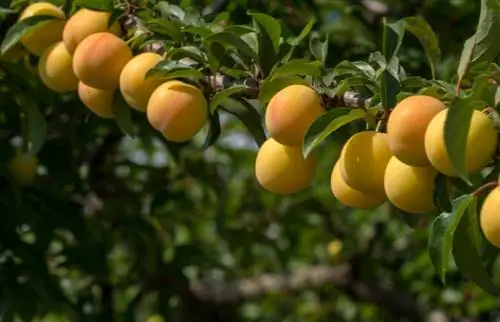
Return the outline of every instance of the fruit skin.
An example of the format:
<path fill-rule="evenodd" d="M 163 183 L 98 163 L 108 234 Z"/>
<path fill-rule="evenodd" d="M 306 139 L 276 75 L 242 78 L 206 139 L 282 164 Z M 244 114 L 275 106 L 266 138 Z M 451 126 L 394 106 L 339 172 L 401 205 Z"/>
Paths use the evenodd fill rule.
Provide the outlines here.
<path fill-rule="evenodd" d="M 116 90 L 103 90 L 94 88 L 87 85 L 82 82 L 78 82 L 78 95 L 80 99 L 86 107 L 90 109 L 93 113 L 103 118 L 114 118 L 113 107 L 113 100 Z"/>
<path fill-rule="evenodd" d="M 73 71 L 72 64 L 72 58 L 66 49 L 63 42 L 61 41 L 50 46 L 41 57 L 38 64 L 38 73 L 43 83 L 50 89 L 59 93 L 63 93 L 76 90 L 78 85 L 78 79 Z"/>
<path fill-rule="evenodd" d="M 46 15 L 56 17 L 57 19 L 41 22 L 39 27 L 32 32 L 25 35 L 21 38 L 21 43 L 33 54 L 39 56 L 51 45 L 61 40 L 63 31 L 66 21 L 64 12 L 59 8 L 53 4 L 46 2 L 35 2 L 24 9 L 19 18 L 20 21 L 29 17 L 39 15 Z"/>
<path fill-rule="evenodd" d="M 389 162 L 386 169 L 384 179 L 384 190 L 390 202 L 399 209 L 412 214 L 427 214 L 437 209 L 434 203 L 433 195 L 435 187 L 435 180 L 438 174 L 437 170 L 431 166 L 423 167 L 416 167 L 408 165 L 400 161 L 397 157 L 393 156 Z"/>
<path fill-rule="evenodd" d="M 148 120 L 152 127 L 161 132 L 166 139 L 176 142 L 184 142 L 190 140 L 204 125 L 208 118 L 207 102 L 203 94 L 200 89 L 192 85 L 179 81 L 170 81 L 162 84 L 153 92 L 149 100 L 146 113 Z"/>
<path fill-rule="evenodd" d="M 303 156 L 301 147 L 297 147 L 287 146 L 280 143 L 273 138 L 268 138 L 260 147 L 255 160 L 255 175 L 260 185 L 267 190 L 276 194 L 284 195 L 293 194 L 303 190 L 309 186 L 314 178 L 317 162 L 316 154 L 310 154 L 305 160 Z"/>
<path fill-rule="evenodd" d="M 74 53 L 79 43 L 83 41 L 86 37 L 99 32 L 108 32 L 120 37 L 122 34 L 121 26 L 115 21 L 112 26 L 108 29 L 108 23 L 111 13 L 102 11 L 96 11 L 83 8 L 79 10 L 69 18 L 65 26 L 62 34 L 62 38 L 67 49 L 70 54 Z"/>
<path fill-rule="evenodd" d="M 495 152 L 498 141 L 498 137 L 493 122 L 484 114 L 478 110 L 474 110 L 472 117 L 467 140 L 466 151 L 466 165 L 468 173 L 472 175 L 476 174 L 484 168 L 492 158 Z M 459 175 L 450 160 L 444 142 L 444 123 L 447 115 L 448 109 L 442 111 L 436 115 L 430 123 L 426 131 L 425 138 L 425 147 L 427 156 L 432 165 L 440 172 L 450 177 L 458 177 Z"/>
<path fill-rule="evenodd" d="M 500 186 L 499 186 L 489 192 L 483 203 L 481 207 L 480 216 L 480 226 L 486 239 L 495 246 L 500 248 Z"/>
<path fill-rule="evenodd" d="M 17 184 L 22 185 L 27 185 L 33 182 L 37 174 L 37 170 L 39 163 L 38 158 L 35 156 L 26 155 L 19 152 L 11 158 L 8 164 L 8 169 L 13 178 Z"/>
<path fill-rule="evenodd" d="M 344 205 L 352 208 L 367 209 L 371 209 L 376 207 L 383 203 L 387 199 L 384 193 L 369 193 L 359 191 L 352 188 L 346 184 L 342 177 L 340 169 L 339 162 L 337 161 L 334 166 L 331 175 L 330 186 L 332 193 L 337 200 Z"/>
<path fill-rule="evenodd" d="M 120 74 L 125 65 L 132 59 L 133 55 L 126 42 L 114 34 L 106 32 L 99 32 L 91 35 L 84 39 L 78 46 L 73 55 L 73 69 L 79 80 L 92 87 L 100 89 L 114 89 L 118 87 Z"/>
<path fill-rule="evenodd" d="M 425 149 L 425 133 L 428 125 L 434 117 L 441 111 L 446 109 L 446 105 L 439 100 L 431 96 L 423 95 L 414 95 L 406 98 L 399 102 L 390 114 L 387 125 L 388 145 L 394 155 L 400 160 L 408 165 L 417 166 L 429 166 L 430 162 L 427 157 Z"/>
<path fill-rule="evenodd" d="M 158 63 L 162 60 L 161 56 L 155 53 L 146 52 L 138 55 L 133 58 L 126 64 L 121 73 L 119 82 L 122 95 L 125 100 L 130 106 L 139 111 L 144 112 L 146 111 L 148 102 L 153 92 L 160 84 L 164 83 L 163 79 L 153 76 L 145 78 L 146 73 Z"/>
<path fill-rule="evenodd" d="M 310 125 L 321 115 L 326 111 L 322 105 L 320 96 L 313 88 L 303 85 L 298 84 L 288 86 L 276 93 L 269 102 L 265 114 L 265 124 L 270 136 L 279 142 L 285 145 L 294 146 L 302 145 L 304 136 Z"/>
<path fill-rule="evenodd" d="M 347 141 L 342 149 L 339 164 L 341 175 L 345 182 L 352 188 L 359 191 L 365 192 L 382 193 L 384 188 L 384 184 L 383 179 L 386 166 L 392 156 L 392 153 L 387 143 L 387 134 L 373 131 L 363 131 L 355 134 Z"/>

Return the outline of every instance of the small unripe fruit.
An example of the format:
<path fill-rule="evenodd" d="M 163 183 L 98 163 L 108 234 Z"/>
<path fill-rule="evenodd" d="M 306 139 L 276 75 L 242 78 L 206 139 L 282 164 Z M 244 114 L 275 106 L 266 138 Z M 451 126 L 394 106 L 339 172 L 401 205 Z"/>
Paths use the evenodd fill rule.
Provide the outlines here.
<path fill-rule="evenodd" d="M 342 150 L 339 162 L 340 171 L 345 182 L 351 187 L 356 190 L 365 192 L 382 193 L 384 185 L 383 179 L 386 166 L 392 156 L 392 153 L 387 144 L 387 134 L 373 131 L 363 131 L 355 134 L 347 141 Z"/>
<path fill-rule="evenodd" d="M 426 214 L 436 210 L 433 197 L 435 186 L 435 180 L 438 174 L 437 170 L 431 166 L 423 167 L 413 167 L 402 162 L 393 155 L 387 166 L 384 179 L 384 187 L 387 197 L 392 204 L 403 211 L 414 214 Z"/>
<path fill-rule="evenodd" d="M 500 186 L 494 189 L 488 194 L 481 207 L 480 216 L 480 226 L 486 238 L 489 242 L 495 246 L 500 248 Z"/>
<path fill-rule="evenodd" d="M 356 190 L 347 185 L 343 179 L 340 171 L 339 162 L 337 161 L 334 166 L 331 176 L 330 185 L 332 193 L 337 200 L 344 205 L 353 208 L 365 209 L 369 209 L 374 208 L 383 203 L 386 199 L 385 194 L 378 192 L 374 193 L 368 192 L 364 192 Z"/>
<path fill-rule="evenodd" d="M 108 24 L 111 13 L 103 11 L 96 11 L 82 8 L 70 17 L 65 26 L 62 35 L 64 43 L 69 53 L 73 54 L 80 42 L 90 35 L 100 32 L 108 32 L 120 36 L 122 32 L 119 24 L 115 21 L 109 29 Z"/>
<path fill-rule="evenodd" d="M 25 155 L 18 152 L 8 163 L 8 169 L 12 177 L 18 185 L 27 185 L 33 182 L 37 174 L 37 170 L 39 162 L 36 156 Z"/>
<path fill-rule="evenodd" d="M 466 166 L 469 174 L 476 174 L 484 168 L 492 158 L 495 152 L 498 141 L 498 137 L 493 122 L 484 114 L 478 110 L 474 110 L 470 124 L 466 147 Z M 432 165 L 440 172 L 450 177 L 459 177 L 458 172 L 452 164 L 450 160 L 448 152 L 445 146 L 444 135 L 444 126 L 447 115 L 448 109 L 442 111 L 436 115 L 430 123 L 426 131 L 425 140 L 425 147 L 427 156 Z"/>
<path fill-rule="evenodd" d="M 73 58 L 73 69 L 79 80 L 89 86 L 100 89 L 114 89 L 118 87 L 119 83 L 120 73 L 127 63 L 132 59 L 133 55 L 131 50 L 125 41 L 111 33 L 105 32 L 99 32 L 91 35 L 86 38 L 79 44 L 74 53 Z"/>
<path fill-rule="evenodd" d="M 21 39 L 21 43 L 33 54 L 39 56 L 51 45 L 61 40 L 62 38 L 62 32 L 66 22 L 64 13 L 60 8 L 49 2 L 35 2 L 24 9 L 19 18 L 20 21 L 29 17 L 42 15 L 55 17 L 57 19 L 44 21 L 39 23 L 40 25 L 34 30 L 24 35 Z"/>
<path fill-rule="evenodd" d="M 125 100 L 130 106 L 139 111 L 144 112 L 146 111 L 148 102 L 153 92 L 158 86 L 164 82 L 161 78 L 154 76 L 145 78 L 147 72 L 162 60 L 162 57 L 156 53 L 146 52 L 138 55 L 133 58 L 126 64 L 121 73 L 119 82 L 122 95 Z"/>
<path fill-rule="evenodd" d="M 79 81 L 78 88 L 78 94 L 80 99 L 86 107 L 90 110 L 95 114 L 103 118 L 114 118 L 113 107 L 113 102 L 115 90 L 104 90 L 93 88 Z"/>
<path fill-rule="evenodd" d="M 61 41 L 50 46 L 41 57 L 38 64 L 38 73 L 43 83 L 50 89 L 59 93 L 63 93 L 75 90 L 78 85 L 78 79 L 73 71 L 72 64 L 72 58 L 66 49 L 63 42 Z"/>
<path fill-rule="evenodd" d="M 177 142 L 184 142 L 190 140 L 204 125 L 208 118 L 207 102 L 203 94 L 200 89 L 192 85 L 179 81 L 170 81 L 160 85 L 152 94 L 148 102 L 147 111 L 147 118 L 152 127 L 161 132 L 167 140 Z"/>
<path fill-rule="evenodd" d="M 261 146 L 258 151 L 255 163 L 255 173 L 257 180 L 262 187 L 271 192 L 284 195 L 289 194 L 293 194 L 305 189 L 310 185 L 314 177 L 317 163 L 317 159 L 315 154 L 310 154 L 306 159 L 303 156 L 301 147 L 295 147 L 282 145 L 273 138 L 268 138 Z"/>
<path fill-rule="evenodd" d="M 446 105 L 439 100 L 431 96 L 421 95 L 414 95 L 406 98 L 399 102 L 390 114 L 387 125 L 388 144 L 393 154 L 400 160 L 408 165 L 417 166 L 429 166 L 430 164 L 425 151 L 425 133 L 428 125 L 435 116 L 441 111 L 446 109 Z"/>
<path fill-rule="evenodd" d="M 298 146 L 303 144 L 303 140 L 307 130 L 316 119 L 325 112 L 321 102 L 321 97 L 313 88 L 303 85 L 296 84 L 286 87 L 275 94 L 269 102 L 265 114 L 265 124 L 270 136 L 282 144 L 292 146 Z"/>

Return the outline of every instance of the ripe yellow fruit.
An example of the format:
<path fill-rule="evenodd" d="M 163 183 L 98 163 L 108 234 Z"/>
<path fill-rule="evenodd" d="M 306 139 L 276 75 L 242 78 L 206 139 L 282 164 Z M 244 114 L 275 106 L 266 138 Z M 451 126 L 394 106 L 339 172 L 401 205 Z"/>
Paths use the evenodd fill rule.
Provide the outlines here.
<path fill-rule="evenodd" d="M 436 205 L 434 204 L 433 195 L 435 187 L 435 180 L 438 174 L 437 170 L 431 166 L 423 167 L 416 167 L 408 165 L 400 161 L 397 157 L 393 156 L 387 166 L 384 179 L 384 187 L 387 197 L 392 204 L 403 211 L 414 214 L 427 214 L 437 209 Z"/>
<path fill-rule="evenodd" d="M 338 160 L 341 174 L 345 182 L 351 187 L 356 190 L 365 192 L 382 193 L 384 185 L 383 179 L 386 166 L 392 156 L 392 153 L 388 146 L 387 139 L 387 134 L 373 131 L 363 131 L 355 134 L 348 140 L 342 149 L 341 156 Z"/>
<path fill-rule="evenodd" d="M 317 158 L 314 153 L 305 158 L 303 156 L 301 147 L 284 146 L 272 138 L 268 138 L 260 147 L 255 160 L 255 171 L 256 179 L 262 187 L 271 192 L 278 194 L 293 194 L 305 189 L 309 186 L 314 178 L 317 162 Z"/>
<path fill-rule="evenodd" d="M 270 136 L 282 144 L 292 146 L 297 146 L 302 145 L 305 134 L 308 129 L 313 122 L 326 111 L 322 105 L 320 96 L 313 88 L 303 85 L 296 84 L 286 87 L 275 94 L 269 102 L 265 114 L 265 124 Z"/>
<path fill-rule="evenodd" d="M 390 114 L 387 125 L 388 144 L 392 152 L 398 159 L 407 164 L 414 166 L 429 166 L 430 164 L 425 151 L 425 133 L 428 125 L 435 116 L 441 111 L 446 109 L 446 105 L 439 100 L 431 96 L 423 95 L 414 95 L 406 98 L 399 102 Z"/>
<path fill-rule="evenodd" d="M 77 47 L 73 56 L 73 69 L 79 80 L 89 86 L 100 89 L 114 89 L 118 87 L 119 83 L 120 74 L 125 65 L 133 58 L 132 50 L 128 47 L 127 43 L 117 36 L 111 33 L 105 32 L 99 32 L 91 35 L 84 39 Z"/>
<path fill-rule="evenodd" d="M 145 78 L 147 72 L 162 60 L 162 57 L 156 53 L 146 52 L 138 55 L 133 58 L 126 64 L 121 73 L 119 83 L 121 92 L 125 100 L 130 106 L 139 111 L 144 112 L 146 111 L 148 102 L 153 92 L 158 86 L 164 82 L 160 77 L 153 76 Z"/>
<path fill-rule="evenodd" d="M 62 38 L 62 33 L 66 22 L 64 13 L 60 8 L 49 2 L 35 2 L 24 9 L 19 18 L 20 21 L 32 16 L 37 16 L 41 15 L 54 17 L 57 19 L 40 22 L 38 27 L 34 30 L 28 33 L 21 38 L 21 43 L 33 54 L 39 56 L 51 45 L 61 40 Z"/>
<path fill-rule="evenodd" d="M 123 33 L 120 26 L 116 20 L 110 28 L 108 28 L 108 24 L 111 13 L 103 11 L 96 11 L 82 8 L 70 17 L 64 28 L 62 36 L 64 43 L 69 53 L 73 54 L 80 42 L 82 42 L 86 37 L 99 32 L 108 32 L 119 36 Z"/>
<path fill-rule="evenodd" d="M 365 209 L 369 209 L 374 208 L 381 204 L 386 200 L 386 195 L 382 192 L 376 192 L 372 193 L 359 191 L 352 188 L 346 184 L 342 177 L 338 160 L 334 166 L 331 175 L 330 185 L 332 193 L 337 200 L 344 205 L 353 208 Z"/>
<path fill-rule="evenodd" d="M 78 79 L 73 71 L 72 64 L 72 58 L 66 49 L 63 42 L 61 41 L 48 47 L 41 57 L 38 64 L 38 73 L 43 83 L 50 89 L 59 93 L 63 93 L 76 90 L 78 83 Z"/>
<path fill-rule="evenodd" d="M 498 141 L 497 133 L 493 123 L 486 115 L 476 109 L 472 116 L 466 147 L 466 165 L 468 173 L 472 175 L 481 171 L 488 163 L 492 158 L 495 152 Z M 440 172 L 450 177 L 459 177 L 458 172 L 452 164 L 445 146 L 444 137 L 444 126 L 448 110 L 446 109 L 437 114 L 429 124 L 425 136 L 425 147 L 427 156 L 432 165 Z"/>
<path fill-rule="evenodd" d="M 20 185 L 27 185 L 33 182 L 37 174 L 37 170 L 39 163 L 38 158 L 35 156 L 26 155 L 19 152 L 8 162 L 8 169 L 14 180 Z"/>
<path fill-rule="evenodd" d="M 500 186 L 492 190 L 488 195 L 484 201 L 481 207 L 480 216 L 480 226 L 486 238 L 489 242 L 495 246 L 500 248 Z"/>
<path fill-rule="evenodd" d="M 208 118 L 208 108 L 206 99 L 200 89 L 192 85 L 179 81 L 170 81 L 160 85 L 152 94 L 147 105 L 147 118 L 152 127 L 161 132 L 166 139 L 176 142 L 184 142 L 190 140 L 204 125 Z"/>
<path fill-rule="evenodd" d="M 94 88 L 87 85 L 82 82 L 79 82 L 78 87 L 78 95 L 83 104 L 95 114 L 103 118 L 114 118 L 113 107 L 113 100 L 116 90 L 103 90 Z"/>

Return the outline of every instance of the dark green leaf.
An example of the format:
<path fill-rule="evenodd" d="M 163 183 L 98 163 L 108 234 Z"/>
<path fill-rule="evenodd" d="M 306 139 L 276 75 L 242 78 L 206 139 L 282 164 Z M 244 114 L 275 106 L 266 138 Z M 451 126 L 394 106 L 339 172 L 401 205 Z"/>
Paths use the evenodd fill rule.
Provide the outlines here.
<path fill-rule="evenodd" d="M 28 17 L 18 22 L 9 28 L 0 46 L 0 55 L 4 54 L 19 42 L 21 38 L 25 35 L 34 31 L 39 28 L 48 21 L 58 19 L 54 16 L 42 15 L 36 15 L 34 16 Z"/>
<path fill-rule="evenodd" d="M 385 110 L 392 109 L 396 105 L 397 101 L 397 94 L 399 93 L 401 86 L 399 79 L 399 70 L 400 66 L 398 57 L 394 56 L 389 63 L 385 67 L 382 71 L 381 80 L 381 92 L 382 104 Z"/>
<path fill-rule="evenodd" d="M 281 34 L 281 25 L 273 17 L 260 13 L 250 13 L 253 19 L 253 22 L 257 37 L 258 45 L 257 50 L 259 59 L 258 60 L 259 67 L 263 77 L 267 77 L 271 71 L 277 60 L 278 50 Z"/>
<path fill-rule="evenodd" d="M 369 64 L 365 62 L 360 61 L 352 62 L 346 60 L 341 62 L 334 68 L 333 73 L 333 77 L 336 78 L 340 76 L 365 76 L 370 78 L 374 78 L 376 73 L 373 67 Z"/>
<path fill-rule="evenodd" d="M 155 9 L 159 10 L 163 18 L 168 18 L 170 17 L 178 19 L 179 21 L 183 21 L 185 16 L 185 13 L 183 9 L 178 6 L 171 4 L 170 4 L 166 1 L 160 1 L 155 5 Z"/>
<path fill-rule="evenodd" d="M 328 52 L 329 37 L 326 35 L 322 37 L 316 32 L 315 32 L 311 34 L 311 35 L 309 43 L 309 48 L 314 57 L 318 60 L 324 65 L 325 65 Z"/>
<path fill-rule="evenodd" d="M 238 99 L 228 98 L 221 103 L 223 109 L 228 112 L 235 116 L 240 120 L 250 133 L 256 142 L 259 147 L 266 140 L 266 136 L 262 122 L 261 116 L 255 108 L 245 99 Z"/>
<path fill-rule="evenodd" d="M 120 91 L 116 90 L 113 99 L 113 105 L 112 109 L 114 117 L 116 123 L 125 134 L 132 138 L 136 137 L 135 136 L 132 120 L 132 108 L 127 104 L 122 95 Z"/>
<path fill-rule="evenodd" d="M 191 59 L 201 64 L 205 63 L 205 57 L 204 59 L 205 54 L 197 47 L 191 46 L 182 46 L 184 47 L 174 48 L 168 52 L 168 58 L 174 60 L 179 60 L 186 57 Z"/>
<path fill-rule="evenodd" d="M 464 45 L 462 50 L 460 59 L 457 71 L 458 79 L 458 84 L 460 84 L 462 80 L 465 76 L 469 68 L 471 62 L 475 44 L 475 36 L 472 36 L 464 42 Z"/>
<path fill-rule="evenodd" d="M 429 255 L 438 275 L 443 283 L 446 283 L 446 273 L 450 262 L 452 251 L 453 240 L 455 237 L 455 232 L 459 224 L 469 205 L 475 198 L 471 195 L 464 195 L 452 201 L 452 212 L 444 212 L 434 219 L 430 231 L 428 246 Z"/>
<path fill-rule="evenodd" d="M 210 67 L 211 72 L 215 74 L 219 69 L 221 65 L 222 59 L 225 56 L 226 52 L 224 46 L 219 43 L 215 42 L 209 42 L 205 41 L 204 46 L 206 51 L 208 63 Z"/>
<path fill-rule="evenodd" d="M 146 22 L 146 27 L 150 30 L 161 35 L 171 37 L 175 41 L 180 41 L 184 38 L 180 27 L 172 21 L 164 19 L 154 19 Z"/>
<path fill-rule="evenodd" d="M 352 76 L 345 79 L 340 82 L 337 86 L 333 88 L 333 90 L 328 93 L 331 97 L 335 96 L 339 96 L 343 95 L 346 91 L 350 90 L 356 87 L 365 87 L 374 93 L 377 92 L 378 88 L 377 84 L 371 79 L 364 76 Z"/>
<path fill-rule="evenodd" d="M 221 133 L 221 127 L 219 117 L 219 112 L 218 110 L 214 110 L 212 114 L 210 114 L 210 120 L 208 133 L 206 138 L 205 141 L 201 147 L 201 150 L 205 150 L 212 146 L 218 139 L 220 137 Z"/>
<path fill-rule="evenodd" d="M 123 15 L 124 15 L 125 11 L 116 9 L 113 9 L 109 18 L 108 21 L 107 27 L 110 28 L 111 28 L 114 23 L 118 21 L 119 18 Z"/>
<path fill-rule="evenodd" d="M 106 11 L 111 12 L 114 8 L 112 0 L 74 0 L 73 5 L 76 6 L 80 6 L 91 10 L 100 11 Z"/>
<path fill-rule="evenodd" d="M 296 37 L 290 40 L 289 42 L 293 47 L 300 45 L 303 40 L 309 35 L 316 22 L 316 20 L 312 19 L 310 19 L 308 23 L 302 30 L 300 34 Z"/>
<path fill-rule="evenodd" d="M 430 66 L 433 80 L 436 78 L 436 69 L 435 65 L 440 57 L 441 53 L 439 45 L 439 41 L 431 26 L 421 17 L 408 17 L 404 19 L 405 23 L 405 28 L 418 38 L 424 49 L 426 53 Z"/>
<path fill-rule="evenodd" d="M 257 54 L 253 48 L 239 36 L 231 32 L 223 31 L 224 32 L 215 33 L 210 35 L 205 38 L 206 41 L 211 42 L 216 42 L 220 43 L 225 46 L 236 48 L 239 52 L 241 54 L 253 59 L 258 60 Z"/>
<path fill-rule="evenodd" d="M 45 118 L 41 112 L 39 107 L 32 101 L 28 99 L 21 99 L 22 103 L 21 106 L 25 115 L 26 119 L 25 119 L 27 127 L 26 137 L 23 138 L 24 141 L 28 143 L 28 150 L 27 152 L 31 155 L 37 155 L 43 146 L 46 140 L 47 136 L 47 124 Z"/>
<path fill-rule="evenodd" d="M 332 133 L 341 127 L 353 121 L 363 118 L 367 113 L 362 109 L 338 108 L 334 108 L 321 116 L 312 123 L 305 135 L 303 149 L 303 154 L 305 158 Z"/>
<path fill-rule="evenodd" d="M 234 94 L 243 92 L 249 89 L 249 87 L 244 85 L 234 85 L 221 91 L 216 93 L 212 98 L 210 104 L 210 109 L 213 111 L 227 99 Z"/>
<path fill-rule="evenodd" d="M 481 257 L 471 239 L 469 231 L 469 220 L 462 218 L 456 230 L 453 241 L 453 256 L 456 264 L 461 273 L 485 291 L 497 296 L 500 296 L 500 291 L 493 283 L 482 262 Z"/>
<path fill-rule="evenodd" d="M 395 55 L 397 56 L 402 43 L 405 31 L 405 24 L 404 20 L 400 20 L 393 23 L 388 23 L 384 20 L 383 45 L 383 54 L 386 60 L 387 61 L 391 61 Z"/>
<path fill-rule="evenodd" d="M 146 75 L 146 78 L 153 76 L 159 76 L 163 79 L 167 80 L 177 78 L 183 78 L 202 79 L 206 76 L 198 70 L 193 68 L 189 65 L 178 61 L 161 61 L 153 68 L 148 71 Z"/>
<path fill-rule="evenodd" d="M 322 72 L 322 66 L 321 62 L 317 61 L 310 61 L 299 59 L 295 59 L 297 60 L 292 60 L 285 64 L 279 67 L 273 72 L 271 76 L 271 80 L 274 79 L 285 76 L 295 76 L 300 75 L 307 76 L 320 77 Z"/>
<path fill-rule="evenodd" d="M 435 188 L 433 194 L 433 199 L 435 204 L 438 208 L 440 212 L 452 213 L 452 206 L 450 198 L 450 194 L 449 183 L 448 178 L 444 175 L 439 173 L 436 177 L 435 182 Z"/>
<path fill-rule="evenodd" d="M 228 32 L 233 33 L 239 36 L 242 36 L 249 33 L 255 33 L 256 31 L 255 29 L 249 26 L 243 25 L 230 25 L 223 30 L 226 32 Z"/>
<path fill-rule="evenodd" d="M 214 32 L 209 29 L 210 28 L 199 26 L 191 26 L 184 28 L 183 31 L 184 32 L 196 35 L 203 37 L 206 37 L 212 34 Z"/>
<path fill-rule="evenodd" d="M 264 80 L 261 84 L 261 86 L 258 99 L 262 105 L 266 104 L 277 92 L 286 87 L 292 85 L 297 84 L 301 84 L 309 86 L 310 84 L 301 77 L 291 76 L 286 76 L 278 78 L 271 80 Z"/>

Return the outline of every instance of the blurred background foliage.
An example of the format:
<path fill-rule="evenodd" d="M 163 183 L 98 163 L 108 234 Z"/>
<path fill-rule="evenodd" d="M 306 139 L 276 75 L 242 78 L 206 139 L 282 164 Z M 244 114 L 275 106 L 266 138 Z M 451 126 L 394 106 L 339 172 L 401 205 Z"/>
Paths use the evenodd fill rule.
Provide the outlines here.
<path fill-rule="evenodd" d="M 0 79 L 0 321 L 49 321 L 183 321 L 500 321 L 499 301 L 467 282 L 456 270 L 449 275 L 447 287 L 440 284 L 427 254 L 427 221 L 421 220 L 413 230 L 385 205 L 374 211 L 351 210 L 338 204 L 331 195 L 329 184 L 331 169 L 352 129 L 346 126 L 319 151 L 321 161 L 313 186 L 305 192 L 289 197 L 276 196 L 261 189 L 254 178 L 254 162 L 257 146 L 237 120 L 225 114 L 223 118 L 223 137 L 203 154 L 198 148 L 205 137 L 203 132 L 190 144 L 168 144 L 149 128 L 143 117 L 134 115 L 140 130 L 135 139 L 124 136 L 113 121 L 102 120 L 92 114 L 72 95 L 58 96 L 44 88 L 29 65 L 13 66 L 2 62 Z M 479 1 L 465 0 L 348 1 L 308 0 L 183 0 L 170 3 L 196 8 L 210 17 L 227 11 L 232 24 L 250 23 L 249 10 L 263 12 L 279 19 L 287 35 L 297 35 L 311 18 L 317 21 L 316 29 L 328 36 L 330 42 L 328 68 L 344 60 L 367 60 L 370 53 L 379 48 L 382 16 L 397 19 L 412 15 L 423 15 L 439 36 L 442 53 L 438 74 L 440 79 L 451 80 L 455 72 L 463 41 L 473 33 L 479 14 Z M 14 155 L 22 128 L 19 110 L 37 105 L 48 118 L 48 139 L 39 156 L 40 165 L 35 183 L 22 187 L 9 181 L 8 160 Z M 408 74 L 429 77 L 429 69 L 419 43 L 410 35 L 405 38 L 401 59 Z M 17 17 L 2 14 L 1 37 Z M 295 57 L 309 57 L 307 41 L 296 53 Z M 495 280 L 500 279 L 496 262 L 491 260 Z"/>

